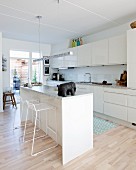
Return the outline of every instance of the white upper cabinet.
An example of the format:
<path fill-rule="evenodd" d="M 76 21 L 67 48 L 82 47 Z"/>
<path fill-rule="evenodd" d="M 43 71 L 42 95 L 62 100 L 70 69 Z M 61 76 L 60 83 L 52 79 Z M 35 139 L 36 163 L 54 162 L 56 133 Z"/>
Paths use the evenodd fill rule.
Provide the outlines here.
<path fill-rule="evenodd" d="M 77 55 L 78 51 L 77 53 L 77 47 L 73 48 L 70 48 L 64 51 L 65 52 L 73 52 L 73 55 L 65 56 L 64 59 L 64 67 L 77 67 L 77 57 L 78 53 Z"/>
<path fill-rule="evenodd" d="M 120 35 L 122 36 L 118 36 L 110 38 L 109 39 L 109 64 L 126 64 L 127 62 L 127 37 L 124 35 Z"/>
<path fill-rule="evenodd" d="M 105 40 L 102 40 L 92 43 L 92 65 L 107 65 L 108 63 L 108 39 L 103 39 Z"/>
<path fill-rule="evenodd" d="M 55 58 L 51 59 L 50 63 L 52 64 L 50 64 L 52 68 L 60 68 L 64 66 L 64 64 L 63 57 L 57 57 L 59 58 Z"/>
<path fill-rule="evenodd" d="M 127 33 L 127 87 L 132 88 L 136 88 L 136 76 L 135 78 L 136 72 L 136 29 L 132 29 L 134 30 L 129 30 Z"/>
<path fill-rule="evenodd" d="M 78 67 L 87 66 L 91 66 L 92 62 L 91 59 L 92 61 L 91 54 L 91 44 L 90 43 L 88 44 L 83 45 L 79 46 L 78 47 L 78 61 L 77 65 Z"/>
<path fill-rule="evenodd" d="M 50 66 L 53 68 L 59 68 L 64 66 L 64 57 L 57 57 L 55 58 L 51 58 L 50 61 Z M 51 55 L 56 55 L 61 53 L 54 53 Z"/>

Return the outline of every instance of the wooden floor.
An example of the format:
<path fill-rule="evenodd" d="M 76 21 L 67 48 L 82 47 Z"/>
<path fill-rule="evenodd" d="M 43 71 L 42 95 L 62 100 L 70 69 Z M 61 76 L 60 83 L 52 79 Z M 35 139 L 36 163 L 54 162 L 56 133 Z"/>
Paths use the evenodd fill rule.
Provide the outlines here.
<path fill-rule="evenodd" d="M 4 113 L 0 113 L 0 170 L 58 170 L 114 170 L 136 170 L 136 131 L 123 126 L 119 126 L 116 128 L 109 131 L 104 134 L 100 135 L 94 137 L 94 149 L 88 152 L 87 153 L 64 166 L 62 166 L 61 161 L 61 147 L 59 146 L 56 148 L 43 153 L 39 155 L 34 157 L 30 156 L 31 143 L 23 143 L 20 137 L 22 134 L 21 128 L 13 131 L 13 126 L 14 114 L 19 115 L 19 106 L 17 110 L 13 107 L 6 109 Z M 36 146 L 40 146 L 45 143 L 43 138 Z M 48 142 L 51 143 L 50 139 Z"/>

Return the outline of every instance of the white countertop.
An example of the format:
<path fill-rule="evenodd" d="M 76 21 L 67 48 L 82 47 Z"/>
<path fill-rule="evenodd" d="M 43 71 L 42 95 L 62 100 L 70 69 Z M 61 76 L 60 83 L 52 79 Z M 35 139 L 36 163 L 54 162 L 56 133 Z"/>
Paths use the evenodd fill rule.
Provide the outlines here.
<path fill-rule="evenodd" d="M 83 85 L 96 86 L 102 87 L 106 87 L 107 89 L 107 87 L 112 88 L 123 89 L 127 89 L 125 90 L 129 89 L 130 89 L 130 88 L 123 86 L 119 86 L 114 84 L 112 85 L 102 85 L 89 83 L 84 82 L 86 83 L 81 82 L 83 83 L 78 82 L 75 84 Z"/>
<path fill-rule="evenodd" d="M 26 87 L 21 87 L 22 89 L 34 91 L 40 93 L 53 97 L 59 98 L 60 99 L 65 98 L 69 97 L 67 98 L 71 97 L 75 97 L 70 95 L 69 95 L 66 97 L 58 96 L 58 88 L 56 86 L 54 87 L 46 85 L 42 85 L 44 86 L 33 86 L 32 88 Z M 85 95 L 90 94 L 90 93 L 86 91 L 82 91 L 78 89 L 77 89 L 75 93 L 75 96 Z"/>

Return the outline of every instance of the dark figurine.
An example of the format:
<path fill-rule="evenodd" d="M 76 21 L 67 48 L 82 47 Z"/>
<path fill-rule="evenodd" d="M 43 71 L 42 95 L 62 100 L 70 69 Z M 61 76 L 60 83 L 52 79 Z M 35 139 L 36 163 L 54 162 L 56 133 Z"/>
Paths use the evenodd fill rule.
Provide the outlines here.
<path fill-rule="evenodd" d="M 67 83 L 61 84 L 57 86 L 58 88 L 58 96 L 66 97 L 66 96 L 71 94 L 73 97 L 75 95 L 76 87 L 76 86 L 74 82 L 71 82 Z"/>

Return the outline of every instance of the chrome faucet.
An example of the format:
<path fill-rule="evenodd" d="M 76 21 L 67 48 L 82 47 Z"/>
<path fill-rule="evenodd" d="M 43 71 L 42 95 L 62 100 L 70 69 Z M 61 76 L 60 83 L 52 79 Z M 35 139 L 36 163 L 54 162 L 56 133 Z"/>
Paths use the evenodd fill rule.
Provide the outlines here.
<path fill-rule="evenodd" d="M 85 73 L 84 76 L 84 82 L 91 82 L 91 74 L 89 73 Z"/>

